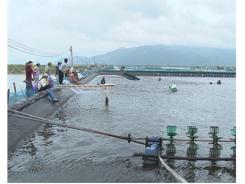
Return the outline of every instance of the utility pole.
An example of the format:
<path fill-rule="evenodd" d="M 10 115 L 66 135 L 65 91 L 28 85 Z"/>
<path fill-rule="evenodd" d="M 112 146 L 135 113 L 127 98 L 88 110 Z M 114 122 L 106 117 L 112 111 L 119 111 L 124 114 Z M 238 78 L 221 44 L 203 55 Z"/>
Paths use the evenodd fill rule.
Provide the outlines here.
<path fill-rule="evenodd" d="M 73 57 L 72 46 L 70 47 L 71 57 L 71 65 L 73 69 Z"/>

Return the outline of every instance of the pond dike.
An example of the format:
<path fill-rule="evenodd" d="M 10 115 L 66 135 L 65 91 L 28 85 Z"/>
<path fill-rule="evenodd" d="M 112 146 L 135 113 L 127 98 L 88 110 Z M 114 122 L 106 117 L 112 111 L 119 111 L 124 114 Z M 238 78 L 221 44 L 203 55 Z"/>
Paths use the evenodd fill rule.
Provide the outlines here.
<path fill-rule="evenodd" d="M 49 119 L 56 110 L 66 103 L 68 99 L 72 97 L 75 94 L 69 89 L 55 89 L 55 94 L 59 100 L 60 101 L 56 103 L 52 103 L 47 99 L 47 94 L 39 93 L 32 97 L 24 101 L 21 101 L 9 107 L 9 109 L 23 112 L 36 116 Z M 8 157 L 10 158 L 12 154 L 17 148 L 19 146 L 23 143 L 24 139 L 31 135 L 34 131 L 40 127 L 42 123 L 39 123 L 35 121 L 20 118 L 8 115 Z"/>

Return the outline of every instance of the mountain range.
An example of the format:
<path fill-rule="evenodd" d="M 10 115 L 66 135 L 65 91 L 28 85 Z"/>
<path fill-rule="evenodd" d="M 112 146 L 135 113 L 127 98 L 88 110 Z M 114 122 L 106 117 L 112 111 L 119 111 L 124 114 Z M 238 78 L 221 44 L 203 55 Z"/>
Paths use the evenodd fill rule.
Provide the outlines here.
<path fill-rule="evenodd" d="M 75 64 L 101 64 L 124 65 L 153 65 L 176 66 L 236 66 L 236 48 L 219 48 L 205 47 L 183 46 L 155 45 L 147 45 L 145 46 L 136 47 L 128 48 L 120 48 L 106 53 L 101 55 L 97 55 L 93 57 L 75 56 L 73 60 Z"/>

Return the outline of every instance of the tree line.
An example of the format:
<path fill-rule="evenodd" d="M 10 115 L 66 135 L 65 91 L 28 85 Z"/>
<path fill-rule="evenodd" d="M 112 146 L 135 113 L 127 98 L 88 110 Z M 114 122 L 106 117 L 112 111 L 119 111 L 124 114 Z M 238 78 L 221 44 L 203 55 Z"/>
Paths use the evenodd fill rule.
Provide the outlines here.
<path fill-rule="evenodd" d="M 8 64 L 8 74 L 25 74 L 25 65 L 21 64 Z M 81 71 L 85 71 L 83 70 L 88 69 L 88 67 L 86 66 L 74 66 L 76 70 Z M 42 73 L 44 73 L 45 69 L 45 66 L 47 65 L 40 65 L 39 70 Z M 56 69 L 54 64 L 51 68 L 52 73 L 55 74 Z"/>

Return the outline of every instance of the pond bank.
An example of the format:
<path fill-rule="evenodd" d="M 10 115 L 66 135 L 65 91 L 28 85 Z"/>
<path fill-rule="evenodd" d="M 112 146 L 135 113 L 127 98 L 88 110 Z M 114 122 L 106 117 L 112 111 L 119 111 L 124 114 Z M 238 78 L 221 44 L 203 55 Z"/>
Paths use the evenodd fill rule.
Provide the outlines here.
<path fill-rule="evenodd" d="M 29 100 L 25 102 L 10 107 L 10 109 L 14 110 L 18 110 L 26 113 L 40 117 L 47 118 L 47 119 L 51 117 L 54 112 L 59 108 L 62 107 L 65 102 L 75 94 L 69 89 L 64 89 L 60 90 L 56 90 L 55 93 L 60 102 L 54 103 L 49 102 L 47 98 L 43 98 L 47 95 L 41 94 L 40 94 Z M 30 120 L 23 119 L 15 117 L 8 115 L 8 157 L 10 158 L 12 154 L 16 149 L 22 143 L 25 138 L 31 135 L 33 131 L 40 127 L 41 123 L 40 123 Z"/>

